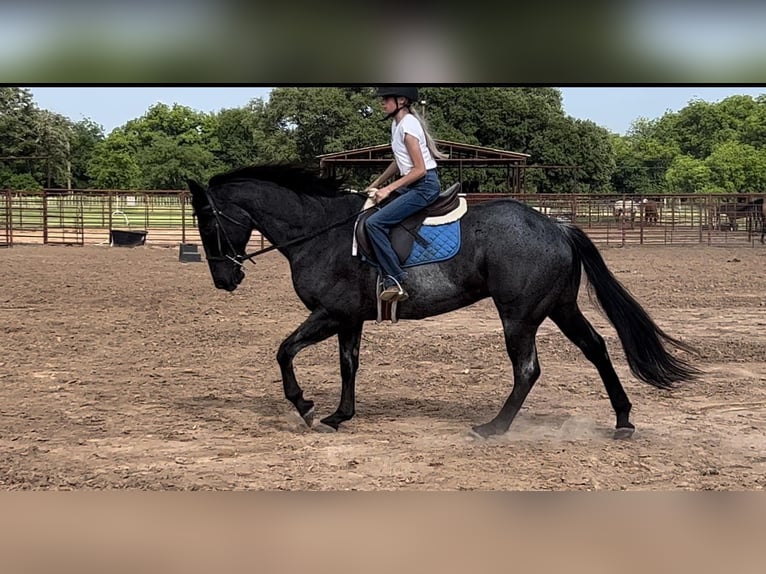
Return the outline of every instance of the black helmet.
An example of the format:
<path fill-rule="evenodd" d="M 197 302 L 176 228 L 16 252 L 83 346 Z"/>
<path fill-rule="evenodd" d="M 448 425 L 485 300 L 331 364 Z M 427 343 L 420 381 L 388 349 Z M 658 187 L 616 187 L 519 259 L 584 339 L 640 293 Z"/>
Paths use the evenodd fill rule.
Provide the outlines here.
<path fill-rule="evenodd" d="M 389 97 L 391 96 L 395 97 L 399 96 L 404 97 L 413 102 L 418 102 L 418 88 L 410 86 L 386 86 L 377 88 L 376 97 Z"/>

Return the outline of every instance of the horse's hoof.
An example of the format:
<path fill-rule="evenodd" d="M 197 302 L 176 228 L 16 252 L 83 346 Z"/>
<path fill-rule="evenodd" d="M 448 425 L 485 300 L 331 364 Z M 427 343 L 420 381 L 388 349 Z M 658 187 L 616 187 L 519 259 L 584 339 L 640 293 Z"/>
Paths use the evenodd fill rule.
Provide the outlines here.
<path fill-rule="evenodd" d="M 623 427 L 616 429 L 613 435 L 613 439 L 618 440 L 627 439 L 631 438 L 636 428 L 630 427 Z"/>
<path fill-rule="evenodd" d="M 472 428 L 470 428 L 467 434 L 470 439 L 483 441 L 487 437 L 485 437 L 480 434 L 475 430 Z"/>
<path fill-rule="evenodd" d="M 335 433 L 338 429 L 324 423 L 320 422 L 313 427 L 314 431 L 322 433 Z"/>
<path fill-rule="evenodd" d="M 469 434 L 475 438 L 482 439 L 488 439 L 503 433 L 498 433 L 495 427 L 489 424 L 482 425 L 473 426 L 469 432 Z"/>
<path fill-rule="evenodd" d="M 315 411 L 314 407 L 313 407 L 303 415 L 302 414 L 302 418 L 308 427 L 311 428 L 313 424 L 314 419 Z"/>

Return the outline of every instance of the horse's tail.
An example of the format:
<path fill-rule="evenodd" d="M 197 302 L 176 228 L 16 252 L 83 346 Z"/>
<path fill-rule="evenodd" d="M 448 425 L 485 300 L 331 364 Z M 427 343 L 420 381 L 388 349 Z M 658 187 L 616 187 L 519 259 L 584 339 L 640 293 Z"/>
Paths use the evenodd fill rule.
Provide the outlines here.
<path fill-rule="evenodd" d="M 608 318 L 615 328 L 622 344 L 631 372 L 639 379 L 660 388 L 670 388 L 676 382 L 694 379 L 701 372 L 683 360 L 669 353 L 666 344 L 691 352 L 696 352 L 692 347 L 670 336 L 657 326 L 648 314 L 627 290 L 609 270 L 595 245 L 582 230 L 574 226 L 565 225 L 566 233 L 575 253 L 577 264 L 582 264 L 589 281 L 589 295 L 594 291 L 598 302 Z"/>

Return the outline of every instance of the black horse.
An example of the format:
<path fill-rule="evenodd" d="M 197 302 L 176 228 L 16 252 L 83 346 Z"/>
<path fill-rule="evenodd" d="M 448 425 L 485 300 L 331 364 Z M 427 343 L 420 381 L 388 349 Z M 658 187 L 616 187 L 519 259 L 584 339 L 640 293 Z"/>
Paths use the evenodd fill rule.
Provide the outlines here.
<path fill-rule="evenodd" d="M 764 230 L 763 226 L 766 209 L 763 196 L 746 202 L 738 202 L 726 203 L 716 206 L 714 213 L 714 224 L 719 230 L 723 227 L 733 231 L 738 229 L 738 219 L 746 219 L 748 231 L 754 232 L 760 227 L 762 231 L 761 238 L 763 241 Z M 727 222 L 722 222 L 725 216 Z"/>
<path fill-rule="evenodd" d="M 505 433 L 540 374 L 535 341 L 539 326 L 548 316 L 597 368 L 616 415 L 615 437 L 629 437 L 635 429 L 629 418 L 631 405 L 610 360 L 604 340 L 582 314 L 577 302 L 582 266 L 603 310 L 617 330 L 632 373 L 639 379 L 660 388 L 670 388 L 675 383 L 695 378 L 699 371 L 667 350 L 667 344 L 689 351 L 689 346 L 666 334 L 610 272 L 595 245 L 579 228 L 555 221 L 510 198 L 473 205 L 461 221 L 462 244 L 460 252 L 450 260 L 410 268 L 407 288 L 411 298 L 399 304 L 399 318 L 416 320 L 452 311 L 491 296 L 498 310 L 513 371 L 513 389 L 495 419 L 472 428 L 482 438 Z M 193 207 L 214 283 L 217 288 L 233 292 L 244 278 L 243 263 L 257 254 L 244 253 L 253 228 L 258 231 L 289 261 L 294 289 L 310 313 L 307 319 L 280 344 L 276 357 L 281 370 L 285 395 L 310 428 L 333 431 L 355 415 L 355 379 L 364 322 L 376 319 L 376 268 L 352 255 L 352 232 L 366 197 L 343 190 L 339 182 L 291 166 L 252 166 L 212 177 L 207 188 L 189 179 Z M 294 374 L 293 361 L 299 351 L 334 335 L 338 335 L 342 386 L 338 409 L 314 426 L 314 402 L 305 398 Z"/>

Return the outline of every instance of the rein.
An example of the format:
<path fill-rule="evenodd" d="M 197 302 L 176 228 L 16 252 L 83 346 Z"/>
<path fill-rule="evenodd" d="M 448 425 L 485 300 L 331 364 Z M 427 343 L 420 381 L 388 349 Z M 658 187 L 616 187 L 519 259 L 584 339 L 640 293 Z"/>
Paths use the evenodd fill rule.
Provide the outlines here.
<path fill-rule="evenodd" d="M 288 247 L 312 239 L 348 222 L 371 210 L 380 208 L 376 205 L 370 207 L 341 220 L 335 222 L 308 235 L 299 237 L 278 245 L 274 245 L 249 253 L 239 254 L 234 247 L 225 229 L 221 224 L 221 218 L 242 227 L 247 227 L 246 223 L 237 220 L 219 210 L 216 206 L 209 192 L 206 189 L 206 197 L 214 216 L 219 252 L 223 253 L 221 238 L 222 234 L 229 249 L 234 255 L 227 255 L 207 257 L 208 261 L 230 261 L 243 268 L 245 260 L 252 260 L 257 256 L 274 250 Z M 255 221 L 248 215 L 252 230 Z M 367 196 L 362 192 L 351 192 L 357 194 Z"/>

